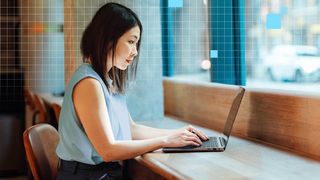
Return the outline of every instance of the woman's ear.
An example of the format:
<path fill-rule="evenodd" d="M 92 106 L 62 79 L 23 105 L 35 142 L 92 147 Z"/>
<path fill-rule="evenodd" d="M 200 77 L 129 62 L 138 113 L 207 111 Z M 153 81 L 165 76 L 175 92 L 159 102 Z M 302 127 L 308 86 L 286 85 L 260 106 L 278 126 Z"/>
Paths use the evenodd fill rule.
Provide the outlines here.
<path fill-rule="evenodd" d="M 113 45 L 112 41 L 111 43 L 110 41 L 107 46 L 107 50 L 110 51 L 112 49 Z"/>

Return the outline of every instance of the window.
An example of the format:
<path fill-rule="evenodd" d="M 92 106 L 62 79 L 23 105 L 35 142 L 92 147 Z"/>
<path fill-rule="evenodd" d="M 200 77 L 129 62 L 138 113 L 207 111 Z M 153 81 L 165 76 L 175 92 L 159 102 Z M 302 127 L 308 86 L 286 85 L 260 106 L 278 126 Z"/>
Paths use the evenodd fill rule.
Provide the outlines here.
<path fill-rule="evenodd" d="M 307 2 L 297 1 L 262 0 L 234 1 L 202 1 L 182 0 L 180 6 L 168 7 L 167 32 L 167 44 L 172 45 L 167 50 L 166 63 L 172 65 L 170 76 L 221 83 L 246 85 L 248 87 L 277 89 L 310 92 L 319 92 L 320 88 L 318 84 L 320 80 L 320 11 L 319 0 L 311 0 Z M 243 43 L 240 47 L 235 47 Z"/>
<path fill-rule="evenodd" d="M 292 90 L 294 91 L 319 92 L 320 88 L 319 84 L 320 76 L 320 56 L 319 52 L 320 44 L 320 13 L 318 0 L 308 1 L 308 3 L 302 1 L 253 0 L 247 0 L 245 5 L 246 47 L 247 81 L 247 86 L 253 87 Z"/>
<path fill-rule="evenodd" d="M 162 11 L 163 33 L 163 37 L 164 76 L 173 76 L 190 80 L 198 80 L 202 81 L 244 85 L 245 81 L 245 65 L 243 53 L 241 50 L 244 40 L 240 40 L 243 28 L 241 22 L 243 22 L 242 16 L 235 16 L 243 13 L 239 8 L 244 1 L 239 2 L 237 1 L 209 1 L 205 0 L 201 1 L 183 0 L 163 0 Z"/>
<path fill-rule="evenodd" d="M 164 73 L 165 76 L 174 76 L 177 78 L 206 81 L 210 81 L 210 67 L 211 65 L 209 57 L 209 47 L 208 14 L 207 0 L 200 1 L 188 0 L 162 0 L 162 21 L 163 43 Z"/>

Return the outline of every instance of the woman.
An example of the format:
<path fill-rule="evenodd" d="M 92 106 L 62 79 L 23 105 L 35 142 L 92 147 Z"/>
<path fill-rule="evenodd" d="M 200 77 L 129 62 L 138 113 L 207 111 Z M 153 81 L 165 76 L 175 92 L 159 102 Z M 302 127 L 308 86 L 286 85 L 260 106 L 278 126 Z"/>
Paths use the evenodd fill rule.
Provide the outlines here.
<path fill-rule="evenodd" d="M 56 151 L 61 161 L 60 168 L 58 174 L 58 179 L 122 179 L 122 171 L 119 161 L 135 157 L 142 154 L 164 147 L 177 147 L 189 145 L 193 145 L 198 146 L 202 143 L 200 139 L 206 140 L 207 136 L 190 126 L 184 128 L 173 130 L 158 129 L 136 124 L 131 118 L 126 106 L 125 89 L 129 74 L 128 67 L 130 67 L 130 76 L 134 76 L 138 61 L 137 57 L 139 49 L 142 30 L 142 25 L 136 14 L 131 10 L 119 4 L 113 3 L 108 3 L 99 9 L 85 30 L 82 37 L 81 44 L 81 49 L 84 62 L 74 73 L 70 81 L 65 95 L 59 122 L 59 126 L 60 140 Z"/>

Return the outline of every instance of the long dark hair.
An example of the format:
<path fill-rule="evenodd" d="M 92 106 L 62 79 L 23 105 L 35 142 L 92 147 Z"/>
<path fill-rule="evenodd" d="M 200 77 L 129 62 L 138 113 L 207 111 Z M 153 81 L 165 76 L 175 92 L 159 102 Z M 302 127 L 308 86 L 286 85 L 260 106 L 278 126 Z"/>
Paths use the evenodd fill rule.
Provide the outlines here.
<path fill-rule="evenodd" d="M 81 41 L 81 49 L 83 60 L 90 59 L 94 70 L 98 73 L 106 85 L 110 92 L 110 86 L 107 82 L 107 75 L 113 80 L 113 85 L 116 89 L 117 93 L 124 93 L 126 88 L 127 82 L 129 79 L 129 75 L 133 79 L 135 78 L 138 61 L 138 55 L 134 60 L 132 64 L 125 70 L 121 70 L 113 66 L 111 71 L 107 72 L 107 61 L 111 61 L 107 57 L 108 53 L 112 52 L 112 65 L 114 65 L 115 57 L 115 53 L 117 43 L 119 38 L 125 33 L 132 28 L 136 26 L 140 27 L 140 39 L 137 45 L 137 51 L 139 51 L 141 39 L 142 29 L 142 25 L 137 15 L 130 9 L 122 5 L 115 3 L 107 3 L 98 10 L 91 21 L 86 28 L 83 34 Z"/>

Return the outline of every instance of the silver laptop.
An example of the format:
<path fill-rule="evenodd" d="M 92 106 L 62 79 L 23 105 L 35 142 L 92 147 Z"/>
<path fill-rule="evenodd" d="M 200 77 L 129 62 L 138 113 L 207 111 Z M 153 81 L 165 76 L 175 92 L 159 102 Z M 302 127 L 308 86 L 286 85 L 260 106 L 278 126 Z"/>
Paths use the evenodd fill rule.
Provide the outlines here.
<path fill-rule="evenodd" d="M 240 106 L 243 95 L 244 95 L 245 89 L 241 87 L 239 87 L 239 89 L 230 109 L 226 122 L 222 136 L 213 137 L 209 137 L 209 140 L 205 141 L 202 142 L 204 143 L 200 146 L 192 146 L 192 145 L 181 147 L 167 147 L 163 148 L 163 152 L 221 152 L 225 150 L 227 145 L 230 134 Z"/>

